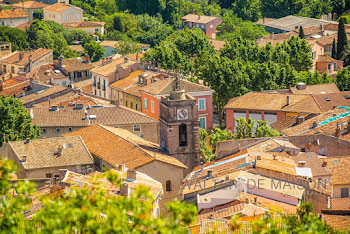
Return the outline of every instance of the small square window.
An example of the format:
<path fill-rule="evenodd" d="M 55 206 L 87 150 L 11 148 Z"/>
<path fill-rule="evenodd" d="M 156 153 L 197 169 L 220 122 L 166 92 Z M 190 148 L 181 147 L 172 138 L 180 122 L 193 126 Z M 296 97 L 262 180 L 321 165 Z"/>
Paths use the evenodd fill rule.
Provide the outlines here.
<path fill-rule="evenodd" d="M 58 127 L 56 130 L 57 133 L 60 133 L 60 129 Z"/>
<path fill-rule="evenodd" d="M 68 132 L 72 132 L 72 128 L 70 126 L 68 129 Z"/>
<path fill-rule="evenodd" d="M 46 178 L 52 178 L 52 173 L 46 173 Z"/>
<path fill-rule="evenodd" d="M 133 132 L 141 132 L 141 126 L 139 125 L 134 125 L 133 128 Z"/>
<path fill-rule="evenodd" d="M 171 181 L 169 180 L 167 180 L 166 183 L 166 191 L 172 191 L 171 185 Z"/>
<path fill-rule="evenodd" d="M 47 130 L 46 129 L 42 129 L 42 134 L 46 134 Z"/>
<path fill-rule="evenodd" d="M 341 188 L 341 198 L 348 198 L 349 196 L 349 188 Z"/>

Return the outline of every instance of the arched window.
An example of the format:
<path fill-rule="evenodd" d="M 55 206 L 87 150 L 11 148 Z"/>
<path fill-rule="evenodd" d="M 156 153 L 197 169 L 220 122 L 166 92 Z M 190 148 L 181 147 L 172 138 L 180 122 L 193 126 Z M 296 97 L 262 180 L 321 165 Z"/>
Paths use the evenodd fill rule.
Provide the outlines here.
<path fill-rule="evenodd" d="M 185 124 L 181 124 L 179 127 L 179 146 L 187 146 L 187 128 Z"/>

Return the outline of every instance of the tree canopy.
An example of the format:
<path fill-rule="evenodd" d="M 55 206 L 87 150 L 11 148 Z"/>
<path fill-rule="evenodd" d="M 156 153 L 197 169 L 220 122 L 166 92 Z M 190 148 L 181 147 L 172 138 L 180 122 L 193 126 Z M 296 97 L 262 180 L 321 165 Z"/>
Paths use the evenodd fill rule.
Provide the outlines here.
<path fill-rule="evenodd" d="M 33 139 L 40 137 L 40 131 L 37 125 L 32 124 L 32 120 L 30 115 L 28 114 L 26 109 L 20 101 L 19 99 L 12 97 L 7 97 L 6 95 L 0 97 L 0 148 L 4 141 L 10 141 L 23 140 L 27 138 Z"/>

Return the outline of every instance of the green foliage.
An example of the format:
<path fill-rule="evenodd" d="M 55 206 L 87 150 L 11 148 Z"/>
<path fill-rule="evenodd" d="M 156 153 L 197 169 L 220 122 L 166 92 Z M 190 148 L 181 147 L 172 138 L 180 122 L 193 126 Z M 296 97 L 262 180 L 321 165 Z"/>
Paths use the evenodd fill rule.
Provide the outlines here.
<path fill-rule="evenodd" d="M 96 41 L 92 40 L 89 42 L 84 44 L 84 49 L 86 53 L 90 56 L 91 61 L 95 62 L 98 61 L 103 57 L 104 53 L 104 48 L 99 45 Z"/>
<path fill-rule="evenodd" d="M 223 22 L 217 27 L 218 33 L 218 38 L 221 39 L 237 39 L 241 37 L 245 39 L 255 40 L 262 37 L 263 36 L 268 34 L 264 29 L 262 26 L 257 25 L 253 25 L 253 23 L 249 21 L 244 21 L 240 18 L 238 18 L 232 10 L 225 10 L 222 18 Z M 242 0 L 242 3 L 246 1 Z"/>
<path fill-rule="evenodd" d="M 254 22 L 258 21 L 261 16 L 260 4 L 260 0 L 236 0 L 233 4 L 233 11 L 236 16 L 244 20 L 248 20 Z"/>
<path fill-rule="evenodd" d="M 322 14 L 326 14 L 332 12 L 333 8 L 333 1 L 329 0 L 287 0 L 289 1 L 283 0 L 262 0 L 261 3 L 261 10 L 264 17 L 276 18 L 280 18 L 289 15 L 293 15 L 297 14 L 308 17 L 319 18 Z"/>
<path fill-rule="evenodd" d="M 123 56 L 134 53 L 139 52 L 141 50 L 141 46 L 137 43 L 130 41 L 119 41 L 118 44 L 115 45 L 115 47 L 118 53 L 122 54 Z"/>
<path fill-rule="evenodd" d="M 336 58 L 337 54 L 336 42 L 334 38 L 332 45 L 331 57 L 334 58 Z"/>
<path fill-rule="evenodd" d="M 67 58 L 77 56 L 73 51 L 69 49 L 68 44 L 72 42 L 73 38 L 72 32 L 68 31 L 67 29 L 60 25 L 54 22 L 48 22 L 35 19 L 32 23 L 30 27 L 26 31 L 28 36 L 30 47 L 34 49 L 43 48 L 49 48 L 53 50 L 54 58 L 58 58 L 61 54 L 62 55 Z"/>
<path fill-rule="evenodd" d="M 301 39 L 305 39 L 304 30 L 303 32 L 303 28 L 304 27 L 300 26 L 299 33 L 299 38 Z"/>
<path fill-rule="evenodd" d="M 200 129 L 200 147 L 202 156 L 204 157 L 207 162 L 210 161 L 215 160 L 216 156 L 216 146 L 219 141 L 231 140 L 234 139 L 234 136 L 230 130 L 226 130 L 226 129 L 222 130 L 218 128 L 215 128 L 208 133 L 205 129 Z"/>
<path fill-rule="evenodd" d="M 345 67 L 337 72 L 336 81 L 336 83 L 338 87 L 341 91 L 349 91 L 350 89 L 350 67 Z"/>
<path fill-rule="evenodd" d="M 136 20 L 139 25 L 143 31 L 143 32 L 136 36 L 137 40 L 143 43 L 150 44 L 152 47 L 158 44 L 162 41 L 166 39 L 169 35 L 173 33 L 174 31 L 173 27 L 169 25 L 163 23 L 163 21 L 160 15 L 156 17 L 149 16 L 148 14 L 143 14 L 145 15 L 140 15 L 136 16 Z"/>
<path fill-rule="evenodd" d="M 319 219 L 317 215 L 311 213 L 312 209 L 312 203 L 306 202 L 300 205 L 297 209 L 297 215 L 282 215 L 279 217 L 272 214 L 264 215 L 263 219 L 257 219 L 253 222 L 252 229 L 253 229 L 252 233 L 289 233 L 293 234 L 302 233 L 341 233 L 335 230 L 325 223 L 323 223 L 321 219 Z"/>
<path fill-rule="evenodd" d="M 44 18 L 43 11 L 44 10 L 37 10 L 33 12 L 33 19 L 43 20 L 42 19 Z"/>
<path fill-rule="evenodd" d="M 68 190 L 62 193 L 60 191 L 41 197 L 43 208 L 39 211 L 29 220 L 24 220 L 23 211 L 28 210 L 31 200 L 29 195 L 33 192 L 35 186 L 30 182 L 19 182 L 12 184 L 8 183 L 15 170 L 12 163 L 1 159 L 0 164 L 0 211 L 1 215 L 0 224 L 0 230 L 10 233 L 187 233 L 189 224 L 194 221 L 197 211 L 196 207 L 192 204 L 189 204 L 175 200 L 167 204 L 168 213 L 168 217 L 152 218 L 153 198 L 148 188 L 140 186 L 136 188 L 130 197 L 110 195 L 108 188 L 98 187 L 99 181 L 104 177 L 117 186 L 121 184 L 121 177 L 114 171 L 109 171 L 100 176 L 99 175 L 92 179 L 91 184 L 96 185 L 90 188 L 73 186 Z M 18 195 L 13 195 L 14 189 Z"/>
<path fill-rule="evenodd" d="M 308 85 L 332 83 L 336 81 L 327 74 L 328 73 L 323 73 L 321 76 L 318 71 L 316 71 L 313 73 L 309 71 L 302 71 L 304 72 L 299 72 L 296 77 L 296 82 L 302 82 Z"/>
<path fill-rule="evenodd" d="M 19 99 L 12 97 L 2 96 L 0 99 L 0 148 L 4 141 L 10 141 L 23 140 L 27 138 L 31 138 L 32 139 L 40 137 L 40 131 L 38 125 L 33 125 L 31 121 L 31 116 L 28 114 L 26 109 L 20 101 Z"/>
<path fill-rule="evenodd" d="M 0 41 L 5 42 L 11 42 L 12 46 L 12 50 L 25 50 L 29 46 L 27 33 L 19 29 L 5 26 L 0 26 Z"/>
<path fill-rule="evenodd" d="M 272 129 L 267 125 L 266 121 L 258 120 L 256 125 L 255 121 L 250 118 L 247 120 L 244 118 L 238 118 L 240 119 L 236 119 L 235 132 L 236 133 L 235 138 L 238 139 L 250 138 L 259 137 L 266 137 L 279 136 L 280 134 L 273 129 Z"/>
<path fill-rule="evenodd" d="M 345 48 L 347 47 L 348 43 L 347 38 L 347 34 L 345 28 L 345 23 L 346 19 L 342 17 L 341 17 L 339 21 L 338 29 L 337 52 L 337 59 L 342 59 L 340 58 L 344 55 L 342 54 Z"/>

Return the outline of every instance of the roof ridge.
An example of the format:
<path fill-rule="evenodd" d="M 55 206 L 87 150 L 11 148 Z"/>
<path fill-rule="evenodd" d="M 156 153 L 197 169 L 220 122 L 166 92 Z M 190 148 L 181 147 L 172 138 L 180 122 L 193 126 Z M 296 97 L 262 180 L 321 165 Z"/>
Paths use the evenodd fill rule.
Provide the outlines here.
<path fill-rule="evenodd" d="M 154 157 L 149 154 L 144 150 L 137 144 L 131 141 L 123 136 L 120 135 L 113 132 L 106 128 L 106 127 L 110 127 L 108 126 L 107 126 L 100 124 L 94 124 L 100 127 L 113 134 L 114 135 L 116 135 L 126 141 L 132 144 L 137 148 L 139 149 L 148 156 L 155 160 L 156 160 L 155 157 Z M 128 130 L 123 129 L 123 130 L 128 131 Z"/>
<path fill-rule="evenodd" d="M 314 100 L 317 105 L 322 112 L 324 112 L 324 110 L 322 109 L 320 105 L 315 98 L 316 97 L 312 94 L 311 96 Z"/>

